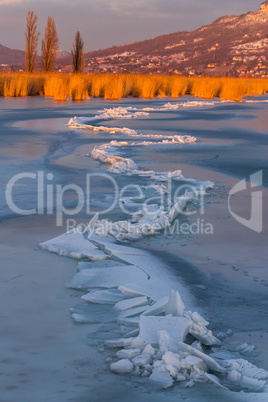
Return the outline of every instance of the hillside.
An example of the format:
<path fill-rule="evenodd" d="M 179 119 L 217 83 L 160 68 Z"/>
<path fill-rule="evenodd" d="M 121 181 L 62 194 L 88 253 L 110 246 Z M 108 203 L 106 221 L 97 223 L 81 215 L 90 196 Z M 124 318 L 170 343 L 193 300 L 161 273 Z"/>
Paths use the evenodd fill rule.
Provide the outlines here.
<path fill-rule="evenodd" d="M 232 15 L 222 17 L 210 24 L 193 31 L 186 31 L 160 36 L 153 39 L 91 52 L 85 55 L 86 71 L 107 72 L 172 73 L 178 74 L 197 75 L 228 75 L 241 76 L 245 75 L 260 76 L 268 76 L 268 0 L 262 3 L 259 10 L 236 16 Z"/>
<path fill-rule="evenodd" d="M 0 70 L 7 70 L 14 69 L 16 70 L 24 68 L 24 58 L 25 52 L 20 50 L 15 49 L 11 49 L 7 47 L 0 45 Z M 67 65 L 71 65 L 71 53 L 60 49 L 57 50 L 57 54 L 56 67 L 61 68 Z M 39 55 L 37 59 L 40 65 L 41 59 Z"/>
<path fill-rule="evenodd" d="M 20 64 L 24 63 L 24 51 L 19 50 L 15 49 L 10 49 L 4 46 L 0 45 L 0 66 L 3 65 L 9 65 Z"/>

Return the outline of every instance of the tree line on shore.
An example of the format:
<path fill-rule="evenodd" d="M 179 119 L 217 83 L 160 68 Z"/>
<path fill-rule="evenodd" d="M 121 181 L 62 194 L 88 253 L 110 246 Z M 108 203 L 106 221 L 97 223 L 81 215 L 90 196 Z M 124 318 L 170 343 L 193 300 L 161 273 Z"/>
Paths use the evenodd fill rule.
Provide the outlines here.
<path fill-rule="evenodd" d="M 40 35 L 37 24 L 38 18 L 36 14 L 32 11 L 28 11 L 26 19 L 25 42 L 25 72 L 31 73 L 36 69 L 37 61 L 38 40 Z M 44 36 L 41 43 L 41 63 L 43 71 L 49 72 L 53 70 L 55 66 L 59 41 L 56 28 L 55 20 L 50 15 L 48 18 Z M 71 52 L 72 56 L 73 70 L 76 73 L 81 73 L 83 70 L 84 62 L 83 58 L 84 56 L 84 43 L 81 35 L 79 31 L 77 31 L 74 39 L 74 43 Z"/>

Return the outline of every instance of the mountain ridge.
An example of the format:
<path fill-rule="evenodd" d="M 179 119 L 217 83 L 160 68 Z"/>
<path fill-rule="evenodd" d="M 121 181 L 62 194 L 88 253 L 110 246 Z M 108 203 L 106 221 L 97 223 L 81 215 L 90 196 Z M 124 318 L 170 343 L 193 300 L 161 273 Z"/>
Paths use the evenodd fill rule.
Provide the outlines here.
<path fill-rule="evenodd" d="M 264 76 L 268 75 L 268 1 L 264 1 L 258 11 L 252 11 L 239 15 L 229 15 L 218 18 L 210 24 L 202 26 L 192 31 L 181 31 L 141 41 L 86 53 L 85 57 L 87 71 L 93 71 L 98 72 L 102 71 L 115 72 L 170 73 L 192 75 L 243 75 Z"/>

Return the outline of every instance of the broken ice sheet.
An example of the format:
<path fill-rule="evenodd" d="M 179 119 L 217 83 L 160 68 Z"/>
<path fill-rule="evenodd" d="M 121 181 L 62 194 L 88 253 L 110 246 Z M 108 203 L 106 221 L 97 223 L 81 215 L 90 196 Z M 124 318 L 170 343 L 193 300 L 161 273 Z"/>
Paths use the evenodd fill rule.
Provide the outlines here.
<path fill-rule="evenodd" d="M 192 325 L 189 331 L 190 334 L 204 345 L 209 346 L 220 345 L 221 341 L 213 335 L 212 331 L 206 328 L 209 323 L 202 317 L 196 312 L 187 311 L 185 314 L 186 317 L 192 320 Z"/>
<path fill-rule="evenodd" d="M 110 365 L 110 370 L 115 373 L 122 374 L 127 374 L 134 370 L 132 369 L 134 368 L 133 364 L 130 360 L 126 359 L 122 359 Z"/>
<path fill-rule="evenodd" d="M 77 273 L 66 286 L 68 288 L 78 289 L 97 288 L 114 288 L 119 286 L 122 282 L 128 279 L 134 280 L 134 279 L 142 282 L 147 280 L 147 275 L 143 271 L 138 268 L 134 266 L 123 265 L 121 266 L 111 267 L 107 268 L 85 269 Z"/>
<path fill-rule="evenodd" d="M 158 315 L 162 313 L 166 312 L 166 307 L 170 297 L 166 296 L 163 298 L 162 298 L 156 302 L 146 309 L 142 315 L 151 316 Z"/>
<path fill-rule="evenodd" d="M 137 307 L 142 306 L 148 305 L 149 303 L 148 298 L 144 296 L 140 297 L 138 297 L 120 301 L 119 302 L 115 304 L 114 309 L 118 311 L 122 311 Z"/>
<path fill-rule="evenodd" d="M 148 305 L 144 305 L 144 306 L 135 307 L 130 309 L 125 310 L 118 313 L 118 319 L 130 318 L 133 317 L 138 316 L 143 312 L 146 310 L 147 306 Z"/>
<path fill-rule="evenodd" d="M 111 306 L 107 305 L 99 305 L 97 304 L 90 306 L 87 304 L 79 304 L 70 308 L 70 310 L 72 317 L 76 322 L 92 324 L 102 323 L 115 323 L 117 318 L 115 313 L 112 310 Z"/>
<path fill-rule="evenodd" d="M 211 370 L 222 373 L 226 373 L 226 369 L 218 364 L 214 359 L 202 352 L 184 343 L 181 342 L 178 344 L 178 348 L 180 352 L 185 352 L 194 356 L 198 357 L 204 361 L 204 362 Z"/>
<path fill-rule="evenodd" d="M 162 330 L 166 331 L 175 349 L 178 342 L 184 341 L 187 334 L 191 325 L 191 321 L 183 317 L 176 317 L 168 316 L 164 317 L 158 316 L 143 316 L 143 314 L 140 318 L 140 331 L 139 338 L 151 344 L 158 344 L 158 331 Z"/>
<path fill-rule="evenodd" d="M 117 352 L 116 355 L 119 359 L 127 359 L 131 360 L 137 356 L 140 355 L 140 349 L 122 349 Z"/>
<path fill-rule="evenodd" d="M 91 292 L 82 296 L 82 300 L 83 299 L 89 302 L 97 304 L 112 304 L 112 305 L 120 301 L 127 299 L 127 296 L 123 294 L 120 290 L 116 289 L 107 289 L 103 290 L 99 290 Z"/>
<path fill-rule="evenodd" d="M 134 339 L 134 338 L 118 338 L 120 339 L 111 340 L 107 340 L 103 343 L 108 347 L 110 348 L 114 348 L 129 347 Z"/>
<path fill-rule="evenodd" d="M 92 243 L 88 242 L 86 250 L 94 261 L 98 258 L 105 258 L 104 262 L 115 256 L 125 260 L 125 265 L 133 264 L 145 268 L 147 276 L 146 280 L 130 280 L 121 283 L 127 297 L 145 298 L 149 297 L 154 300 L 159 300 L 152 306 L 137 306 L 137 300 L 128 301 L 126 311 L 123 307 L 119 314 L 110 307 L 109 321 L 112 315 L 114 322 L 119 323 L 127 331 L 136 330 L 139 323 L 139 314 L 145 315 L 171 314 L 177 316 L 172 318 L 190 319 L 192 334 L 204 344 L 210 345 L 215 343 L 215 336 L 205 327 L 209 324 L 195 312 L 188 316 L 184 309 L 183 302 L 177 297 L 175 301 L 171 301 L 172 297 L 167 297 L 171 288 L 178 279 L 166 271 L 163 279 L 163 263 L 157 263 L 157 259 L 149 259 L 147 254 L 143 251 L 116 244 L 109 236 L 102 238 L 93 234 Z M 162 382 L 161 388 L 172 385 L 173 381 L 185 381 L 187 386 L 192 386 L 194 382 L 204 378 L 219 386 L 219 380 L 210 374 L 202 372 L 206 364 L 215 369 L 218 363 L 211 357 L 202 352 L 202 347 L 198 342 L 194 342 L 191 347 L 182 343 L 187 349 L 180 350 L 176 355 L 170 350 L 173 346 L 172 334 L 160 329 L 156 334 L 157 343 L 155 348 L 139 338 L 125 339 L 119 339 L 112 341 L 107 341 L 110 346 L 136 349 L 137 356 L 130 355 L 129 349 L 122 349 L 122 355 L 117 357 L 122 360 L 129 360 L 129 362 L 117 362 L 115 371 L 123 373 L 132 372 L 132 360 L 137 357 L 135 373 L 158 378 L 158 385 Z M 107 289 L 88 293 L 89 301 L 93 301 L 93 305 L 85 305 L 94 309 L 97 302 L 119 303 L 124 306 L 121 300 L 113 300 L 121 296 L 116 289 L 108 289 L 114 278 L 105 278 Z M 248 369 L 242 373 L 239 366 L 232 365 L 226 369 L 229 374 L 234 372 L 234 378 L 244 377 L 237 386 L 252 384 L 257 381 L 257 386 L 262 385 L 263 378 L 254 378 L 255 374 Z M 73 243 L 74 249 L 70 249 L 64 238 L 64 244 L 50 244 L 52 252 L 54 246 L 57 253 L 77 258 L 85 258 L 84 246 L 80 249 L 80 244 Z M 165 193 L 165 189 L 160 183 L 167 180 L 169 174 L 158 172 L 145 172 L 139 171 L 135 173 L 147 178 L 149 182 L 157 183 L 157 190 Z M 134 161 L 110 155 L 100 155 L 113 159 L 115 164 L 111 169 L 115 172 L 130 171 L 135 166 Z M 114 269 L 116 265 L 99 267 L 80 264 L 81 271 L 91 271 L 94 277 L 93 281 L 99 285 L 102 278 L 98 278 L 98 273 L 108 273 L 108 269 Z M 76 309 L 72 312 L 77 319 L 90 320 L 107 320 L 108 313 L 90 314 L 86 310 Z M 126 233 L 128 222 L 119 220 L 118 224 L 124 233 L 124 239 L 133 240 L 138 236 L 134 225 L 130 227 L 130 231 Z M 130 110 L 107 110 L 102 114 L 110 117 L 131 115 Z M 181 171 L 172 172 L 173 180 L 183 178 Z M 127 135 L 137 134 L 134 130 L 123 128 L 121 132 Z M 168 218 L 172 221 L 178 212 L 173 208 Z M 164 227 L 166 223 L 165 216 L 159 217 L 160 226 Z M 189 370 L 190 374 L 186 376 L 183 369 L 179 371 L 180 365 L 185 365 L 185 371 Z M 144 215 L 142 221 L 150 225 L 150 219 Z M 174 104 L 166 104 L 164 109 L 174 108 Z M 177 199 L 179 206 L 183 205 L 185 199 Z M 116 144 L 109 143 L 107 149 L 112 149 Z M 198 185 L 196 180 L 183 180 Z M 115 233 L 114 223 L 110 223 L 114 235 Z M 105 131 L 112 130 L 107 127 L 99 127 Z M 210 182 L 202 184 L 206 187 L 211 186 Z M 220 372 L 220 376 L 227 376 L 227 373 Z M 198 371 L 202 373 L 189 378 Z M 151 355 L 154 363 L 149 364 Z M 75 276 L 78 281 L 84 278 Z M 189 306 L 187 300 L 183 297 L 184 302 Z M 128 287 L 123 283 L 133 284 Z"/>
<path fill-rule="evenodd" d="M 127 325 L 125 326 L 132 327 L 139 327 L 139 316 L 135 316 L 137 317 L 127 318 L 123 318 L 117 319 L 118 324 Z"/>
<path fill-rule="evenodd" d="M 174 381 L 170 375 L 168 373 L 162 372 L 157 369 L 153 369 L 153 371 L 149 378 L 150 383 L 149 384 L 155 389 L 164 389 L 168 388 L 172 386 Z"/>
<path fill-rule="evenodd" d="M 48 250 L 49 252 L 58 254 L 61 256 L 65 256 L 76 259 L 81 259 L 85 258 L 89 260 L 95 261 L 100 260 L 105 260 L 108 256 L 91 243 L 85 239 L 78 228 L 65 233 L 46 242 L 40 243 L 40 247 L 45 250 Z"/>
<path fill-rule="evenodd" d="M 171 290 L 170 293 L 169 297 L 165 310 L 165 315 L 169 315 L 170 314 L 173 316 L 182 316 L 184 311 L 184 304 L 182 301 L 178 291 Z"/>
<path fill-rule="evenodd" d="M 93 245 L 105 253 L 110 254 L 120 255 L 120 256 L 123 260 L 124 256 L 131 258 L 131 256 L 135 258 L 135 256 L 143 256 L 147 255 L 147 252 L 136 248 L 120 244 L 113 239 L 113 238 L 108 236 L 104 238 L 94 233 L 90 233 L 88 240 Z"/>
<path fill-rule="evenodd" d="M 228 371 L 227 381 L 228 381 L 232 384 L 241 388 L 245 388 L 254 391 L 262 391 L 266 385 L 266 381 L 268 378 L 268 372 L 265 370 L 257 367 L 251 363 L 244 359 L 232 359 L 224 361 L 224 366 Z"/>

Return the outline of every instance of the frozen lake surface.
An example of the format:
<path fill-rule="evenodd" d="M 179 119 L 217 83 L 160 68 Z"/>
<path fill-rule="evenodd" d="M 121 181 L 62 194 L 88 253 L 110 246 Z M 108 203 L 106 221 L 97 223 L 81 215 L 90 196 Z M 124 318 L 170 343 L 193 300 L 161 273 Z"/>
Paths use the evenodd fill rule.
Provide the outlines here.
<path fill-rule="evenodd" d="M 67 216 L 63 216 L 62 226 L 56 226 L 57 209 L 55 196 L 50 204 L 44 203 L 44 213 L 21 216 L 10 209 L 5 196 L 6 185 L 18 173 L 44 174 L 44 185 L 37 189 L 37 181 L 31 178 L 21 178 L 14 187 L 12 195 L 15 206 L 27 210 L 36 209 L 39 197 L 47 199 L 49 185 L 65 186 L 73 182 L 86 193 L 86 174 L 93 174 L 90 191 L 91 215 L 84 207 L 75 216 L 76 223 L 88 223 L 96 211 L 101 213 L 99 218 L 116 222 L 130 220 L 118 199 L 113 209 L 102 214 L 114 201 L 115 189 L 103 174 L 113 167 L 111 175 L 120 189 L 127 185 L 134 185 L 144 189 L 144 198 L 159 195 L 167 183 L 162 173 L 181 170 L 183 177 L 179 177 L 171 183 L 197 186 L 201 183 L 214 182 L 214 188 L 207 188 L 205 196 L 190 201 L 187 207 L 191 215 L 179 218 L 179 226 L 147 237 L 138 235 L 135 242 L 120 243 L 128 252 L 123 253 L 113 245 L 116 257 L 143 268 L 143 272 L 133 273 L 135 278 L 149 275 L 154 285 L 147 290 L 151 300 L 167 296 L 172 288 L 179 291 L 186 310 L 197 311 L 210 323 L 209 328 L 222 339 L 222 346 L 206 353 L 213 356 L 213 352 L 245 359 L 259 367 L 268 370 L 268 317 L 267 231 L 268 138 L 267 97 L 239 103 L 197 100 L 189 97 L 178 100 L 162 99 L 151 101 L 136 99 L 125 99 L 119 102 L 98 100 L 78 103 L 56 103 L 52 100 L 40 98 L 12 99 L 0 99 L 0 185 L 1 315 L 2 319 L 0 369 L 1 397 L 4 401 L 67 400 L 79 401 L 124 400 L 167 400 L 184 399 L 206 401 L 212 399 L 221 401 L 267 400 L 262 392 L 251 394 L 252 390 L 228 387 L 231 391 L 217 388 L 212 384 L 196 383 L 188 389 L 182 381 L 167 390 L 154 390 L 147 383 L 146 377 L 114 374 L 109 371 L 110 363 L 116 361 L 115 351 L 102 346 L 104 341 L 120 338 L 124 329 L 117 324 L 117 314 L 111 305 L 93 304 L 80 297 L 88 293 L 88 284 L 78 291 L 74 289 L 84 283 L 83 273 L 88 266 L 80 266 L 80 276 L 73 278 L 77 269 L 77 260 L 48 253 L 37 246 L 67 231 Z M 249 181 L 249 176 L 262 170 L 262 185 L 258 187 L 263 199 L 263 230 L 259 233 L 244 226 L 233 217 L 228 207 L 229 190 L 241 180 Z M 231 210 L 249 220 L 251 206 L 250 187 L 238 193 L 231 200 Z M 93 269 L 109 269 L 111 262 L 93 247 L 91 253 L 97 261 L 90 264 Z M 119 304 L 121 318 L 131 305 L 142 310 L 147 303 L 142 297 L 136 301 L 132 300 Z M 132 187 L 123 202 L 134 213 L 144 200 L 129 199 L 137 195 Z M 64 207 L 71 209 L 77 205 L 77 197 L 71 192 L 65 192 Z M 251 353 L 239 354 L 236 349 L 243 343 L 255 347 Z M 77 115 L 76 122 L 93 126 L 91 130 L 66 123 Z M 171 221 L 170 215 L 161 214 L 161 224 L 168 228 Z M 137 235 L 137 226 L 147 218 L 141 217 L 130 230 Z M 145 191 L 147 184 L 157 186 L 156 194 Z M 213 227 L 213 233 L 204 233 L 205 224 Z M 98 277 L 89 279 L 96 282 L 96 289 L 101 288 Z M 182 231 L 182 224 L 197 230 Z M 112 287 L 116 286 L 113 271 L 111 271 Z M 95 127 L 106 127 L 98 131 L 93 131 Z M 104 278 L 108 284 L 108 270 Z"/>

